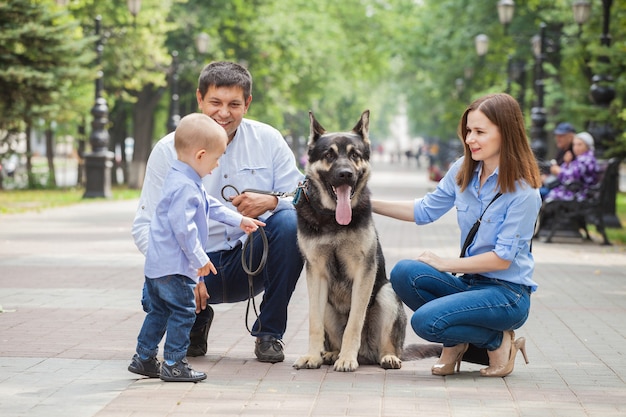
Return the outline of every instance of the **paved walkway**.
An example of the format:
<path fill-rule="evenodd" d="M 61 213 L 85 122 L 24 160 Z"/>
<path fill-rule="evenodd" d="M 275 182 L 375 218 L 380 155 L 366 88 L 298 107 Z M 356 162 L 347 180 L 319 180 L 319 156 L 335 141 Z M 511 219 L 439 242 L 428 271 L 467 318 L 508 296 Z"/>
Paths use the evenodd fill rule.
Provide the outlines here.
<path fill-rule="evenodd" d="M 141 379 L 126 371 L 143 318 L 140 302 L 143 259 L 134 246 L 129 232 L 137 201 L 88 201 L 77 206 L 0 217 L 0 416 L 4 417 L 257 416 L 357 416 L 567 416 L 626 417 L 626 251 L 589 242 L 534 243 L 537 265 L 535 279 L 541 286 L 534 296 L 529 321 L 517 334 L 526 337 L 530 364 L 526 366 L 520 356 L 514 373 L 506 378 L 481 378 L 476 365 L 463 363 L 461 374 L 443 378 L 429 374 L 434 358 L 403 363 L 402 369 L 385 371 L 375 366 L 363 366 L 353 373 L 338 373 L 329 368 L 297 371 L 290 366 L 307 349 L 307 303 L 305 278 L 301 278 L 290 306 L 289 326 L 285 337 L 286 361 L 275 365 L 256 362 L 253 352 L 253 339 L 245 331 L 245 303 L 217 306 L 206 357 L 190 359 L 193 366 L 208 373 L 208 379 L 201 383 L 164 383 L 158 380 Z M 427 248 L 446 256 L 458 254 L 458 233 L 452 212 L 435 224 L 421 227 L 376 216 L 376 220 L 388 267 Z M 376 197 L 392 199 L 414 198 L 432 187 L 423 171 L 375 163 L 371 187 Z M 406 342 L 423 342 L 409 329 Z"/>

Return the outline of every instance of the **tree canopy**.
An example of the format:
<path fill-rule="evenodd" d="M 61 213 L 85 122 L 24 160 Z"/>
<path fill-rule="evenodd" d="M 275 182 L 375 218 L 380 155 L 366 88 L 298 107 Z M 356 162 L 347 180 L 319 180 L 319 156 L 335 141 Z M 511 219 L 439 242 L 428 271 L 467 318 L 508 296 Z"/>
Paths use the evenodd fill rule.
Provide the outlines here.
<path fill-rule="evenodd" d="M 593 0 L 590 20 L 580 27 L 574 22 L 570 0 L 517 0 L 513 21 L 505 29 L 498 21 L 496 3 L 466 0 L 291 0 L 144 0 L 136 17 L 130 14 L 125 1 L 71 0 L 65 7 L 52 0 L 9 0 L 0 3 L 0 131 L 19 131 L 29 119 L 56 120 L 66 132 L 75 132 L 93 106 L 93 81 L 99 69 L 104 73 L 104 94 L 111 112 L 111 132 L 116 144 L 127 135 L 134 136 L 139 160 L 146 161 L 152 143 L 166 133 L 171 81 L 176 69 L 182 113 L 196 111 L 195 90 L 199 69 L 212 60 L 235 60 L 247 66 L 254 77 L 253 102 L 248 116 L 274 125 L 287 136 L 299 137 L 308 135 L 308 110 L 312 110 L 332 129 L 350 128 L 364 109 L 372 110 L 371 134 L 374 140 L 394 139 L 394 116 L 405 106 L 410 124 L 410 136 L 436 137 L 447 140 L 455 136 L 458 119 L 469 101 L 490 91 L 510 91 L 522 104 L 530 130 L 530 109 L 536 100 L 534 61 L 529 42 L 543 21 L 548 27 L 547 50 L 543 67 L 547 131 L 561 120 L 569 120 L 582 131 L 590 121 L 609 121 L 619 134 L 613 150 L 626 154 L 624 97 L 626 81 L 622 75 L 626 61 L 626 4 L 614 2 L 611 12 L 611 47 L 601 46 L 602 1 Z M 592 75 L 612 75 L 616 96 L 607 109 L 593 105 L 589 96 Z M 104 47 L 101 68 L 95 66 L 93 18 L 102 15 Z M 489 50 L 484 57 L 477 56 L 473 42 L 478 33 L 489 36 Z M 209 38 L 207 51 L 198 51 L 194 42 L 201 33 Z M 177 68 L 172 63 L 172 52 L 178 52 Z M 518 73 L 509 73 L 508 65 Z"/>

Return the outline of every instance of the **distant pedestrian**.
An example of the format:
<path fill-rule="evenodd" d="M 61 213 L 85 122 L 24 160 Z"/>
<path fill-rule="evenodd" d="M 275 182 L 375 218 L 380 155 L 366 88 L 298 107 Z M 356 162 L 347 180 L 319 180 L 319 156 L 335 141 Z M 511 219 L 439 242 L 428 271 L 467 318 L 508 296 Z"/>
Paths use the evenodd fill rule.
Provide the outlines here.
<path fill-rule="evenodd" d="M 541 184 L 539 168 L 527 140 L 522 112 L 516 100 L 507 94 L 494 94 L 477 99 L 465 110 L 458 127 L 458 134 L 464 147 L 464 155 L 451 166 L 435 190 L 416 200 L 402 202 L 372 201 L 374 212 L 401 220 L 412 221 L 419 225 L 431 223 L 455 207 L 463 245 L 460 258 L 443 258 L 429 251 L 424 252 L 413 259 L 399 261 L 390 274 L 392 286 L 406 305 L 414 311 L 411 320 L 412 327 L 422 339 L 443 344 L 442 356 L 432 368 L 433 375 L 450 375 L 459 370 L 461 361 L 466 360 L 490 365 L 479 372 L 486 377 L 502 377 L 512 373 L 517 351 L 521 349 L 526 359 L 524 338 L 515 339 L 514 330 L 522 326 L 529 316 L 531 294 L 538 286 L 533 280 L 534 261 L 530 251 L 535 222 L 541 205 L 538 189 Z"/>
<path fill-rule="evenodd" d="M 139 334 L 136 352 L 128 368 L 130 372 L 167 381 L 197 382 L 206 378 L 206 374 L 191 369 L 185 357 L 190 341 L 190 332 L 196 318 L 195 286 L 204 276 L 218 273 L 206 252 L 208 237 L 208 218 L 235 227 L 239 226 L 246 233 L 252 232 L 265 223 L 244 216 L 223 206 L 216 198 L 207 195 L 201 179 L 219 165 L 218 160 L 225 150 L 227 143 L 227 132 L 210 117 L 198 112 L 182 118 L 175 133 L 174 144 L 178 160 L 173 161 L 165 179 L 161 196 L 150 224 L 149 239 L 144 269 L 146 290 L 150 298 L 150 306 Z M 164 362 L 161 366 L 157 358 L 158 346 L 165 334 Z"/>

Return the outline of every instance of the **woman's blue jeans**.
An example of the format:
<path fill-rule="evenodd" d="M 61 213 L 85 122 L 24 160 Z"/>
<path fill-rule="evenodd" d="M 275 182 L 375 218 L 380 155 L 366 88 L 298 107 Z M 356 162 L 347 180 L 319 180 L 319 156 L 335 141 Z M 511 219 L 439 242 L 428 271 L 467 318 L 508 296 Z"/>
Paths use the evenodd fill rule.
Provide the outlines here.
<path fill-rule="evenodd" d="M 177 362 L 185 358 L 190 341 L 189 337 L 191 329 L 196 318 L 194 288 L 196 284 L 192 279 L 181 275 L 170 275 L 165 277 L 155 278 L 145 278 L 145 288 L 150 300 L 150 308 L 146 315 L 138 337 L 137 352 L 142 357 L 156 357 L 158 352 L 158 345 L 163 337 L 167 333 L 164 345 L 164 357 L 165 361 Z"/>
<path fill-rule="evenodd" d="M 528 317 L 530 306 L 530 288 L 526 286 L 475 274 L 456 276 L 446 272 L 441 272 L 427 264 L 414 260 L 401 260 L 390 273 L 393 288 L 405 304 L 414 312 L 411 318 L 411 325 L 416 334 L 427 341 L 441 343 L 447 348 L 462 343 L 470 343 L 480 348 L 496 350 L 502 342 L 503 331 L 516 329 L 522 326 Z"/>

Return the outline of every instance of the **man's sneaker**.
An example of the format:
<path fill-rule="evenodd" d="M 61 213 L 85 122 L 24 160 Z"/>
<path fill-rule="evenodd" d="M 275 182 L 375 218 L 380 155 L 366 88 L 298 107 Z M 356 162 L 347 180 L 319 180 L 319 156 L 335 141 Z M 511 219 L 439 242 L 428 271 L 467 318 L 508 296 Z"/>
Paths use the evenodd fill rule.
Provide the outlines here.
<path fill-rule="evenodd" d="M 202 356 L 206 355 L 207 351 L 207 341 L 209 330 L 213 320 L 214 315 L 214 311 L 210 305 L 207 305 L 206 310 L 199 314 L 204 316 L 206 315 L 208 319 L 206 325 L 197 331 L 192 331 L 190 334 L 190 344 L 187 351 L 186 356 L 189 357 L 195 357 Z"/>
<path fill-rule="evenodd" d="M 141 360 L 138 354 L 135 354 L 132 359 L 131 363 L 128 367 L 128 370 L 133 373 L 145 376 L 152 378 L 159 378 L 160 375 L 161 365 L 156 357 L 151 358 L 145 361 Z"/>
<path fill-rule="evenodd" d="M 207 375 L 203 372 L 199 372 L 192 369 L 185 358 L 171 366 L 164 362 L 161 369 L 160 379 L 167 382 L 197 382 L 206 379 Z"/>
<path fill-rule="evenodd" d="M 281 341 L 273 336 L 269 335 L 264 335 L 256 338 L 255 349 L 255 355 L 260 362 L 266 362 L 273 363 L 282 362 L 284 359 L 283 346 Z"/>

